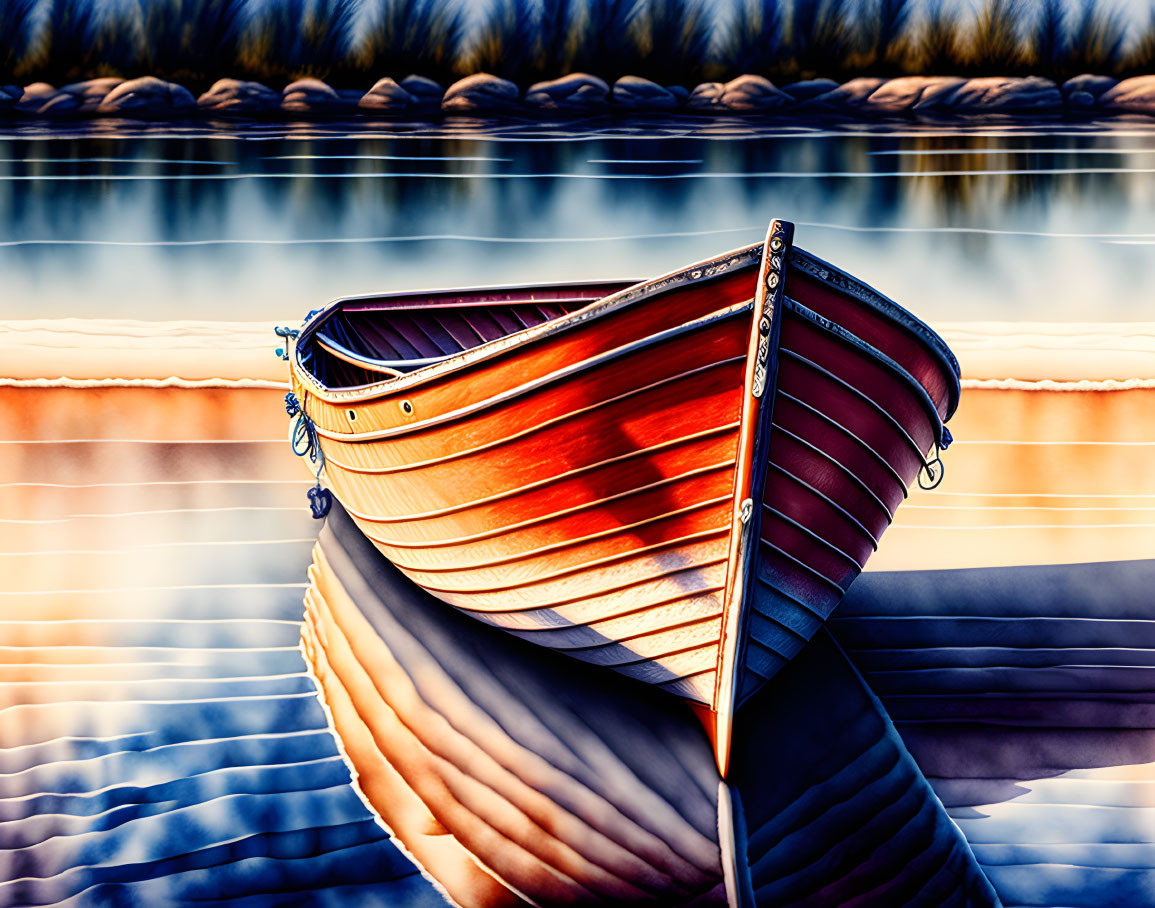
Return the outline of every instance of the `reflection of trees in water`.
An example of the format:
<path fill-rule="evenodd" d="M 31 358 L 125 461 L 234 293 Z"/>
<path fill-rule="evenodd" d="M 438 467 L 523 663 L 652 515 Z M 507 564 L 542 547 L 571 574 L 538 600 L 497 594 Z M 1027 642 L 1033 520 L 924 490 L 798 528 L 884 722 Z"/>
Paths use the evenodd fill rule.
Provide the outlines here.
<path fill-rule="evenodd" d="M 1031 147 L 1030 142 L 1002 137 L 977 136 L 963 137 L 929 136 L 906 140 L 903 149 L 923 154 L 877 157 L 885 170 L 909 170 L 926 175 L 907 181 L 907 200 L 919 205 L 930 205 L 951 225 L 979 223 L 984 226 L 998 226 L 989 215 L 980 221 L 964 216 L 1001 211 L 1044 215 L 1057 204 L 1080 204 L 1092 201 L 1104 207 L 1125 204 L 1134 175 L 1123 173 L 1062 173 L 1073 168 L 1125 168 L 1136 163 L 1127 155 L 1080 155 L 1080 149 L 1118 148 L 1114 139 L 1046 137 L 1038 147 L 1070 149 L 1063 153 L 1019 153 Z M 1026 170 L 1043 172 L 984 175 L 982 171 L 1020 171 Z M 970 175 L 947 175 L 967 170 Z"/>
<path fill-rule="evenodd" d="M 0 141 L 0 172 L 18 176 L 293 173 L 300 179 L 10 181 L 0 191 L 0 239 L 92 239 L 140 242 L 236 239 L 293 239 L 451 234 L 529 238 L 751 228 L 750 235 L 724 235 L 694 248 L 704 253 L 757 238 L 759 224 L 772 215 L 860 227 L 955 227 L 1081 230 L 1071 217 L 1081 211 L 1103 231 L 1111 229 L 1095 212 L 1115 211 L 1134 220 L 1151 203 L 1152 179 L 1135 173 L 983 175 L 980 171 L 1142 167 L 1150 160 L 1125 154 L 1079 155 L 1078 148 L 1119 150 L 1128 140 L 1109 136 L 909 136 L 919 125 L 903 124 L 904 136 L 870 135 L 782 137 L 789 124 L 775 124 L 777 136 L 706 142 L 691 135 L 657 141 L 636 136 L 584 141 L 488 141 L 467 136 L 308 138 L 333 129 L 312 124 L 288 138 L 256 141 L 97 134 L 44 142 Z M 204 263 L 209 272 L 314 257 L 324 267 L 368 262 L 371 271 L 402 263 L 412 276 L 415 263 L 453 262 L 459 281 L 467 261 L 481 284 L 493 277 L 486 264 L 530 278 L 556 271 L 561 254 L 597 262 L 607 247 L 585 243 L 575 252 L 556 245 L 379 244 L 366 246 L 296 247 L 207 246 L 196 250 L 168 247 L 128 251 L 82 246 L 31 246 L 0 250 L 4 262 L 29 274 L 49 275 L 63 266 L 75 274 L 100 262 Z M 634 174 L 643 179 L 340 178 L 347 173 Z M 950 241 L 970 256 L 989 250 L 992 239 L 970 234 Z M 29 158 L 135 158 L 138 162 L 20 163 Z M 1071 149 L 1061 154 L 984 154 L 980 151 L 1030 147 Z M 738 173 L 722 179 L 651 179 L 669 174 Z M 853 178 L 840 173 L 919 173 L 923 175 Z M 565 126 L 536 124 L 537 134 L 557 134 Z M 813 173 L 815 177 L 767 177 L 775 173 Z M 217 163 L 146 163 L 142 159 Z M 620 133 L 632 125 L 622 120 L 611 125 Z M 972 175 L 943 175 L 941 171 L 973 171 Z M 432 160 L 457 157 L 510 160 Z M 380 160 L 388 156 L 430 160 Z M 871 154 L 899 150 L 916 154 Z"/>

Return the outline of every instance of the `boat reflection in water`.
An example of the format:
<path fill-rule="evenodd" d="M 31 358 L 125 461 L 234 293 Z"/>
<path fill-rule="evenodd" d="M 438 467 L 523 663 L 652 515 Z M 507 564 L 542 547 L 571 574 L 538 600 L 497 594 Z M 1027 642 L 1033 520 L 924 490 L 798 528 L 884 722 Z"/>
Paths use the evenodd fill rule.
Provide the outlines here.
<path fill-rule="evenodd" d="M 734 710 L 795 656 L 822 625 L 867 561 L 916 476 L 942 477 L 938 453 L 950 440 L 943 424 L 959 402 L 958 365 L 941 340 L 908 312 L 843 272 L 793 246 L 793 225 L 774 220 L 765 241 L 628 288 L 580 286 L 398 295 L 339 301 L 306 322 L 290 355 L 302 436 L 319 446 L 329 487 L 367 536 L 410 580 L 464 612 L 516 636 L 678 694 L 698 707 L 726 773 Z"/>
<path fill-rule="evenodd" d="M 397 842 L 454 903 L 468 906 L 597 903 L 815 905 L 844 904 L 993 905 L 998 903 L 966 844 L 911 758 L 879 703 L 825 631 L 744 706 L 735 734 L 729 777 L 722 783 L 704 730 L 685 703 L 637 682 L 567 659 L 471 620 L 418 588 L 383 558 L 340 506 L 335 505 L 315 546 L 302 646 L 362 798 Z"/>

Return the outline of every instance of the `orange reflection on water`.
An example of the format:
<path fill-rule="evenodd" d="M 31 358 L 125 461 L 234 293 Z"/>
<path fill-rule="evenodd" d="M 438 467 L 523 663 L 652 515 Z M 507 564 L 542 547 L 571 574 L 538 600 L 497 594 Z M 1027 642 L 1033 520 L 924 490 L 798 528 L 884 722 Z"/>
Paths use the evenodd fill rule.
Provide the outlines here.
<path fill-rule="evenodd" d="M 900 570 L 1089 562 L 1150 558 L 1155 552 L 1155 473 L 1150 468 L 1155 451 L 1155 389 L 1082 391 L 984 390 L 965 390 L 961 406 L 950 427 L 957 442 L 944 456 L 947 477 L 934 492 L 913 491 L 870 563 L 869 570 Z"/>

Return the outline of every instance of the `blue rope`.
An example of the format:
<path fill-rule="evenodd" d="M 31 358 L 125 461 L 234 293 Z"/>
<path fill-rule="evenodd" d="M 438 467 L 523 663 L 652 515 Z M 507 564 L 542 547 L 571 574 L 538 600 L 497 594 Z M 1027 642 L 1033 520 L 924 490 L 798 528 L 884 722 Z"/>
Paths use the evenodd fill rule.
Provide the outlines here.
<path fill-rule="evenodd" d="M 291 432 L 291 444 L 294 454 L 308 459 L 314 466 L 313 471 L 317 480 L 316 486 L 308 490 L 307 495 L 314 519 L 323 519 L 328 513 L 332 504 L 332 494 L 321 486 L 319 476 L 324 467 L 325 460 L 314 423 L 306 414 L 303 407 L 294 394 L 291 392 L 285 395 L 285 408 L 289 418 L 296 417 Z"/>

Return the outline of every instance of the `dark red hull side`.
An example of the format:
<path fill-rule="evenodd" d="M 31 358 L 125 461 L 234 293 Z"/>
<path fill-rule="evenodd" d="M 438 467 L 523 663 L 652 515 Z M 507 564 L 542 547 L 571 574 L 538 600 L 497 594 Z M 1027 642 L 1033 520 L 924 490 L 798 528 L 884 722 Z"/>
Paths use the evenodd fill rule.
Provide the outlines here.
<path fill-rule="evenodd" d="M 747 606 L 745 671 L 740 697 L 747 697 L 795 655 L 826 620 L 875 549 L 912 483 L 933 463 L 944 441 L 942 423 L 958 403 L 958 371 L 946 350 L 917 335 L 922 326 L 886 311 L 889 302 L 832 268 L 796 251 L 786 277 L 786 299 L 781 318 L 775 387 L 765 436 L 766 470 L 762 491 L 759 536 Z"/>

